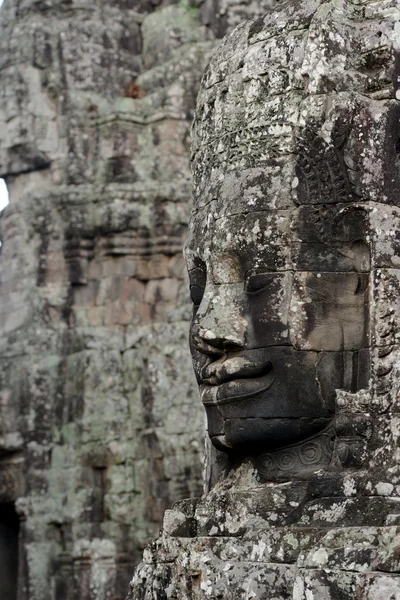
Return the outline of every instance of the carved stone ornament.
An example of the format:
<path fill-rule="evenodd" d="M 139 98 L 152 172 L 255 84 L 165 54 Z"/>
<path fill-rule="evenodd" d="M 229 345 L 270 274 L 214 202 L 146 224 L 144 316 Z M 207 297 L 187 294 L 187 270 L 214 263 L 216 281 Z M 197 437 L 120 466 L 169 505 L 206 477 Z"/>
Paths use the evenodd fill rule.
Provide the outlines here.
<path fill-rule="evenodd" d="M 262 18 L 241 25 L 223 41 L 204 76 L 194 125 L 192 159 L 194 182 L 192 219 L 185 251 L 193 306 L 190 345 L 210 440 L 206 473 L 206 495 L 194 506 L 183 503 L 165 515 L 163 534 L 147 551 L 133 581 L 134 598 L 157 598 L 163 576 L 168 598 L 281 599 L 303 600 L 400 598 L 400 328 L 400 74 L 398 70 L 399 8 L 395 2 L 384 0 L 283 2 Z"/>

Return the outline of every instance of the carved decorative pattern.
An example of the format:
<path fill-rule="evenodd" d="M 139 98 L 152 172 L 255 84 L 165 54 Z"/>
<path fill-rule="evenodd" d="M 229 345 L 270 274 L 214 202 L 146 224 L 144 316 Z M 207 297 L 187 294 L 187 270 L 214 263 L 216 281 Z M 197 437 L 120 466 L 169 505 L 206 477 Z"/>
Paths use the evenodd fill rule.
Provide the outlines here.
<path fill-rule="evenodd" d="M 102 256 L 151 256 L 157 254 L 175 255 L 181 252 L 183 235 L 184 235 L 183 227 L 176 227 L 168 233 L 157 235 L 151 234 L 146 228 L 142 228 L 134 232 L 127 231 L 113 234 L 100 238 L 98 244 L 99 250 Z"/>
<path fill-rule="evenodd" d="M 351 157 L 344 147 L 352 124 L 337 125 L 332 134 L 332 143 L 330 144 L 323 140 L 314 128 L 310 128 L 296 132 L 293 124 L 272 119 L 270 123 L 246 127 L 212 137 L 208 143 L 202 143 L 201 156 L 193 156 L 193 166 L 196 174 L 196 166 L 204 176 L 213 167 L 223 164 L 227 170 L 238 167 L 248 167 L 272 160 L 293 152 L 298 155 L 296 174 L 300 183 L 300 189 L 307 203 L 321 203 L 346 202 L 357 199 L 357 190 L 358 175 Z"/>
<path fill-rule="evenodd" d="M 287 475 L 294 476 L 297 474 L 302 473 L 309 468 L 313 470 L 317 470 L 328 466 L 331 460 L 333 447 L 334 431 L 329 431 L 314 439 L 292 447 L 279 450 L 263 455 L 255 460 L 255 464 L 261 479 L 265 480 L 283 477 Z"/>
<path fill-rule="evenodd" d="M 295 140 L 293 126 L 282 121 L 246 127 L 225 133 L 211 138 L 208 144 L 203 144 L 201 154 L 194 161 L 194 167 L 196 172 L 196 164 L 203 174 L 216 165 L 224 164 L 228 170 L 240 166 L 245 167 L 259 164 L 286 154 L 294 150 Z M 278 130 L 271 135 L 272 125 Z"/>
<path fill-rule="evenodd" d="M 391 276 L 386 271 L 379 271 L 376 275 L 377 284 L 376 291 L 375 335 L 374 344 L 376 348 L 374 369 L 375 373 L 373 407 L 376 412 L 383 413 L 387 411 L 392 405 L 393 401 L 394 383 L 393 379 L 394 351 L 396 339 L 396 331 L 395 312 L 392 295 L 395 290 Z"/>
<path fill-rule="evenodd" d="M 64 249 L 64 255 L 69 271 L 69 276 L 71 284 L 86 284 L 87 282 L 88 263 L 92 260 L 94 253 L 94 238 L 78 237 L 70 237 L 65 240 Z"/>
<path fill-rule="evenodd" d="M 367 444 L 372 435 L 372 421 L 367 411 L 370 403 L 369 392 L 363 390 L 354 394 L 343 391 L 338 391 L 337 404 L 337 412 L 335 420 L 335 429 L 337 436 L 335 443 L 335 453 L 342 467 L 349 468 L 353 467 L 360 468 L 365 460 Z"/>
<path fill-rule="evenodd" d="M 330 145 L 322 139 L 314 129 L 306 129 L 298 139 L 296 149 L 299 155 L 296 167 L 296 174 L 299 180 L 299 196 L 301 202 L 330 204 L 350 201 L 355 199 L 354 189 L 349 174 L 349 164 L 345 162 L 343 147 L 348 135 L 350 127 L 346 126 L 333 134 L 333 141 Z"/>
<path fill-rule="evenodd" d="M 305 465 L 311 465 L 320 463 L 323 459 L 323 451 L 322 444 L 318 443 L 315 441 L 311 441 L 304 444 L 300 449 L 300 461 Z"/>

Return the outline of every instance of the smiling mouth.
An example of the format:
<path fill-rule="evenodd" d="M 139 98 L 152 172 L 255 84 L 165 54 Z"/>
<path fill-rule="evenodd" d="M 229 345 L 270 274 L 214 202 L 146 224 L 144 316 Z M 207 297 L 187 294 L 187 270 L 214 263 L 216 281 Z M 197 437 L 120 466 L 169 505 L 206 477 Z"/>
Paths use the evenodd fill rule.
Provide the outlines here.
<path fill-rule="evenodd" d="M 238 373 L 239 377 L 228 381 L 222 382 L 219 385 L 213 381 L 209 385 L 205 381 L 200 387 L 201 400 L 204 405 L 219 405 L 248 399 L 258 395 L 268 390 L 273 384 L 275 377 L 274 370 L 271 362 L 268 362 L 263 368 L 259 376 L 254 373 L 244 377 Z"/>

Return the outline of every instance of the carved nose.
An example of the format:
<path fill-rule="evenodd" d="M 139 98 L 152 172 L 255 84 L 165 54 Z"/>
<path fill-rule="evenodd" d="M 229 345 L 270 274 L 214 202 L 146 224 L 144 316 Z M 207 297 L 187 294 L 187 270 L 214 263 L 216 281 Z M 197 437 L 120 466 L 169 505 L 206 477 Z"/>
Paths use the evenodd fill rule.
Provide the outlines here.
<path fill-rule="evenodd" d="M 233 332 L 224 336 L 218 335 L 211 330 L 205 328 L 200 325 L 195 325 L 192 330 L 192 338 L 194 347 L 201 352 L 206 354 L 221 355 L 230 352 L 238 351 L 244 349 L 244 342 Z"/>
<path fill-rule="evenodd" d="M 199 351 L 206 354 L 221 355 L 228 352 L 240 351 L 245 347 L 247 335 L 248 323 L 244 313 L 242 298 L 242 286 L 227 284 L 214 285 L 209 282 L 191 328 L 192 345 Z"/>

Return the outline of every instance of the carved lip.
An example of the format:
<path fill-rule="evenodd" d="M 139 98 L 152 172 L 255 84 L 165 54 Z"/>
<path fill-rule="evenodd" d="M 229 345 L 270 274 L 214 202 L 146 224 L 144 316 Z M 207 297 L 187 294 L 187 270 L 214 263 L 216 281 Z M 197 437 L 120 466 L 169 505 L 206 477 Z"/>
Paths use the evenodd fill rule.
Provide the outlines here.
<path fill-rule="evenodd" d="M 273 384 L 275 377 L 274 370 L 271 362 L 268 362 L 263 368 L 263 374 L 257 377 L 253 376 L 249 377 L 240 377 L 224 382 L 219 385 L 203 383 L 200 387 L 200 392 L 203 405 L 217 405 L 244 400 L 251 398 L 268 390 Z"/>

